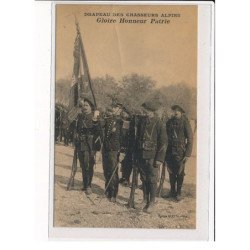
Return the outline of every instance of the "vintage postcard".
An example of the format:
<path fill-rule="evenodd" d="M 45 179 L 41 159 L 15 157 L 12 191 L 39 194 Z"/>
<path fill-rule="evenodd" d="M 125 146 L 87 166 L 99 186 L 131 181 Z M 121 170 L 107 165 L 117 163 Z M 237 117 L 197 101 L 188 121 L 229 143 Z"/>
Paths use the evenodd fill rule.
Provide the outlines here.
<path fill-rule="evenodd" d="M 61 238 L 176 239 L 208 239 L 212 229 L 211 220 L 213 201 L 211 194 L 213 187 L 213 164 L 211 160 L 213 148 L 213 118 L 212 107 L 213 81 L 213 4 L 194 2 L 121 2 L 57 2 L 52 5 L 53 18 L 52 51 L 52 75 L 51 170 L 49 231 L 50 237 Z"/>

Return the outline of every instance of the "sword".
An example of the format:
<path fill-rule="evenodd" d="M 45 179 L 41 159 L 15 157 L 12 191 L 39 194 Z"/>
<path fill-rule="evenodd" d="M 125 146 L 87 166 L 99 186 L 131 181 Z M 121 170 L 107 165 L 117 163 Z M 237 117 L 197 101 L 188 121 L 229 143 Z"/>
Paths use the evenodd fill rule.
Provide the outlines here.
<path fill-rule="evenodd" d="M 103 197 L 105 194 L 114 176 L 114 175 L 118 168 L 120 164 L 120 162 L 118 162 L 113 172 L 107 185 L 101 198 L 99 202 L 99 204 L 100 204 L 103 198 Z"/>

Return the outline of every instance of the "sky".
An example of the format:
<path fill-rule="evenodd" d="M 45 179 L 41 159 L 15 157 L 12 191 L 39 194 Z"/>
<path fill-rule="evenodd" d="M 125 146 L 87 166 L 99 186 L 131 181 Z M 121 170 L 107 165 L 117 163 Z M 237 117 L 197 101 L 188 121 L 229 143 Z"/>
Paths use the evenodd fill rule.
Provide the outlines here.
<path fill-rule="evenodd" d="M 56 11 L 56 80 L 72 76 L 73 62 L 73 50 L 76 33 L 75 22 L 75 16 L 77 17 L 80 27 L 90 72 L 92 78 L 108 74 L 118 79 L 124 75 L 134 73 L 143 74 L 152 77 L 156 82 L 156 87 L 183 82 L 193 87 L 196 87 L 197 77 L 197 6 L 184 6 L 164 5 L 160 6 L 102 5 L 77 5 L 57 4 Z M 113 13 L 122 13 L 126 19 L 142 20 L 146 18 L 127 17 L 125 13 L 142 13 L 159 14 L 157 20 L 170 20 L 170 24 L 150 24 L 151 17 L 147 18 L 147 23 L 143 24 L 129 24 L 119 23 L 120 17 L 112 17 Z M 85 13 L 111 13 L 110 19 L 117 19 L 116 23 L 97 23 L 97 16 L 85 16 Z M 160 17 L 161 14 L 177 14 L 179 17 Z"/>

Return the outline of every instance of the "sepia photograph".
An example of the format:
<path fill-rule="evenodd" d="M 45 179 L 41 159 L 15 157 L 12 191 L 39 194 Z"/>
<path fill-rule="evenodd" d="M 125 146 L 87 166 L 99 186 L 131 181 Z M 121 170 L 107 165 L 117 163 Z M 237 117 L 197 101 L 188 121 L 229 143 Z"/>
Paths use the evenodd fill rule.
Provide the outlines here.
<path fill-rule="evenodd" d="M 177 5 L 67 4 L 59 3 L 54 6 L 55 19 L 54 76 L 53 136 L 52 197 L 52 224 L 54 228 L 91 228 L 156 229 L 197 229 L 197 166 L 197 131 L 199 127 L 197 120 L 197 69 L 198 47 L 198 5 Z"/>

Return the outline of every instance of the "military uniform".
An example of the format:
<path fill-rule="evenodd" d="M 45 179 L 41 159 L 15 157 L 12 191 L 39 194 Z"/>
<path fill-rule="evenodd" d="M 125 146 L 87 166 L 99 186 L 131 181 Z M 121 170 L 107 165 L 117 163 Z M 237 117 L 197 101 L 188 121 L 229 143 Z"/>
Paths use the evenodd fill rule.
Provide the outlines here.
<path fill-rule="evenodd" d="M 76 126 L 76 145 L 78 157 L 82 171 L 83 185 L 83 189 L 86 190 L 90 190 L 93 175 L 94 157 L 94 143 L 93 139 L 96 134 L 99 133 L 99 130 L 96 122 L 93 121 L 93 114 L 91 113 L 89 114 L 79 114 L 77 119 Z"/>
<path fill-rule="evenodd" d="M 120 181 L 122 183 L 125 185 L 129 185 L 129 181 L 133 166 L 133 161 L 134 145 L 135 141 L 134 134 L 135 123 L 135 119 L 132 116 L 132 118 L 123 122 L 122 135 L 123 146 L 122 150 L 125 154 L 125 157 L 121 164 L 122 168 L 122 177 Z"/>
<path fill-rule="evenodd" d="M 185 173 L 185 157 L 189 157 L 191 156 L 193 140 L 193 136 L 190 124 L 187 118 L 184 114 L 184 110 L 176 105 L 172 107 L 173 110 L 177 108 L 183 113 L 180 118 L 172 117 L 166 124 L 168 139 L 168 146 L 166 154 L 166 160 L 169 174 L 171 189 L 169 196 L 176 197 L 180 196 Z M 176 183 L 177 185 L 177 191 L 176 188 Z"/>
<path fill-rule="evenodd" d="M 59 138 L 58 139 L 60 132 L 61 116 L 61 113 L 58 107 L 57 109 L 56 107 L 55 112 L 55 140 L 56 142 Z"/>
<path fill-rule="evenodd" d="M 157 163 L 163 163 L 165 159 L 166 148 L 167 142 L 167 137 L 165 125 L 156 117 L 148 118 L 150 117 L 141 117 L 139 121 L 137 135 L 137 154 L 139 165 L 139 170 L 141 178 L 143 185 L 143 199 L 146 204 L 145 209 L 149 212 L 149 207 L 154 205 L 155 201 L 156 193 L 157 189 L 158 169 Z M 155 112 L 156 108 L 152 102 L 148 102 L 143 106 Z"/>
<path fill-rule="evenodd" d="M 61 130 L 61 136 L 60 134 L 61 138 L 60 140 L 61 142 L 63 137 L 64 140 L 64 145 L 68 145 L 68 136 L 69 122 L 68 120 L 66 111 L 65 110 L 62 114 Z"/>
<path fill-rule="evenodd" d="M 109 199 L 113 199 L 115 201 L 118 193 L 119 179 L 118 173 L 119 155 L 121 151 L 122 145 L 122 129 L 123 123 L 122 119 L 118 116 L 111 116 L 106 119 L 104 126 L 104 131 L 103 152 L 102 156 L 103 160 L 103 168 L 105 180 L 105 189 L 109 183 L 106 194 Z M 114 172 L 112 179 L 110 178 Z"/>

